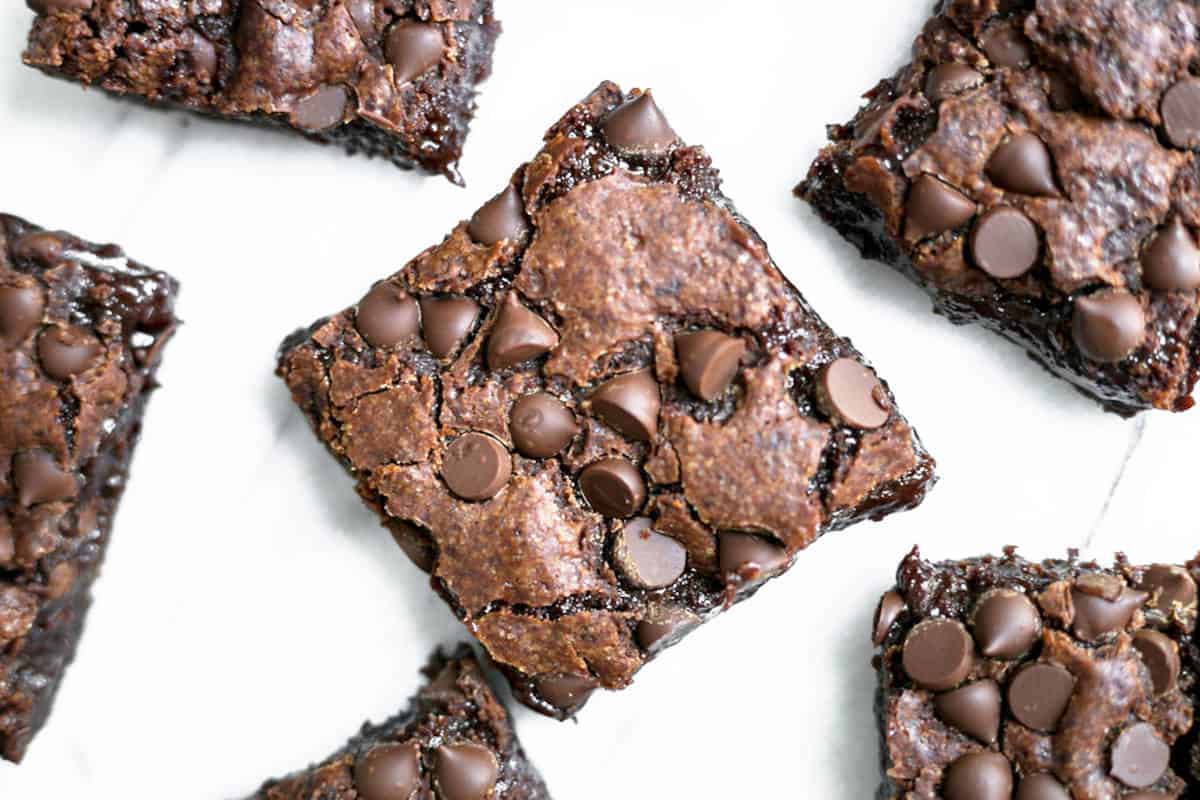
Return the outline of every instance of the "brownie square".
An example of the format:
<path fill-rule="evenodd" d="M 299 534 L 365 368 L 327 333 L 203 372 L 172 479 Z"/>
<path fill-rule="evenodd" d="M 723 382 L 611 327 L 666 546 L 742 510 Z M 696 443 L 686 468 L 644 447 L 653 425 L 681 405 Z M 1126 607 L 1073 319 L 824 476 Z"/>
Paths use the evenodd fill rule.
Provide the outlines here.
<path fill-rule="evenodd" d="M 1123 797 L 1141 800 L 1193 797 L 1198 788 L 1187 757 L 1195 741 L 1194 706 L 1200 685 L 1194 640 L 1197 608 L 1195 572 L 1178 565 L 1133 566 L 1120 557 L 1111 569 L 1076 559 L 1028 562 L 1009 548 L 1002 556 L 931 564 L 914 551 L 899 566 L 896 586 L 882 597 L 873 628 L 879 682 L 877 709 L 882 736 L 884 778 L 879 798 L 943 798 L 953 800 L 1004 798 L 1096 800 Z"/>
<path fill-rule="evenodd" d="M 155 376 L 164 346 L 176 328 L 173 307 L 178 284 L 170 277 L 128 260 L 115 245 L 94 245 L 65 233 L 46 231 L 13 216 L 0 214 L 0 757 L 18 762 L 49 713 L 54 696 L 75 651 L 90 600 L 90 589 L 101 563 L 141 426 L 147 398 L 156 387 Z"/>
<path fill-rule="evenodd" d="M 549 800 L 549 795 L 537 771 L 528 761 L 515 734 L 509 714 L 491 690 L 468 646 L 461 646 L 453 655 L 434 654 L 423 673 L 428 682 L 411 700 L 407 709 L 379 725 L 366 724 L 342 749 L 319 764 L 281 779 L 266 782 L 253 796 L 253 800 L 317 800 L 321 798 L 353 800 L 408 800 L 413 797 L 449 800 Z"/>
<path fill-rule="evenodd" d="M 319 142 L 339 145 L 349 152 L 382 157 L 403 168 L 418 167 L 462 183 L 456 169 L 475 109 L 476 86 L 490 75 L 493 47 L 501 28 L 493 16 L 493 0 L 334 0 L 317 3 L 306 0 L 163 0 L 137 3 L 102 0 L 26 0 L 36 14 L 23 62 L 48 74 L 153 104 L 293 131 Z"/>
<path fill-rule="evenodd" d="M 848 340 L 834 335 L 775 267 L 763 242 L 720 192 L 719 178 L 703 149 L 681 143 L 648 92 L 627 94 L 605 82 L 550 129 L 541 152 L 515 172 L 508 186 L 445 239 L 372 288 L 358 304 L 289 337 L 279 354 L 279 372 L 322 441 L 356 478 L 359 492 L 513 683 L 519 697 L 544 713 L 566 718 L 597 688 L 622 689 L 650 657 L 787 568 L 796 554 L 827 531 L 917 505 L 933 483 L 933 463 L 883 385 Z"/>
<path fill-rule="evenodd" d="M 943 0 L 914 43 L 912 62 L 868 92 L 866 105 L 850 123 L 830 127 L 830 141 L 796 192 L 868 258 L 880 260 L 907 275 L 931 294 L 935 311 L 958 324 L 978 323 L 1025 348 L 1036 361 L 1112 411 L 1128 416 L 1146 409 L 1189 410 L 1197 374 L 1197 291 L 1200 287 L 1200 169 L 1194 149 L 1200 145 L 1200 78 L 1194 77 L 1199 44 L 1193 3 L 1128 0 L 976 2 Z"/>

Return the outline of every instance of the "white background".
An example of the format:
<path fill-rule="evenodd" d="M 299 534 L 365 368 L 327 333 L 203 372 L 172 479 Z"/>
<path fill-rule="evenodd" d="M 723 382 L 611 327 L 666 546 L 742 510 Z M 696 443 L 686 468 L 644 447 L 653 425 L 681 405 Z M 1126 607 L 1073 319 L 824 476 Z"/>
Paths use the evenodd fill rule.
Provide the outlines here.
<path fill-rule="evenodd" d="M 185 285 L 179 310 L 187 324 L 170 347 L 82 645 L 49 721 L 20 768 L 0 763 L 0 798 L 222 799 L 247 795 L 263 780 L 328 755 L 367 718 L 382 719 L 405 701 L 432 646 L 462 639 L 464 631 L 358 500 L 341 468 L 321 449 L 273 373 L 275 347 L 286 332 L 356 301 L 365 288 L 441 237 L 504 184 L 515 166 L 535 153 L 545 128 L 602 79 L 651 88 L 676 129 L 689 141 L 707 144 L 725 178 L 727 191 L 770 244 L 774 257 L 828 321 L 873 360 L 939 462 L 943 481 L 921 510 L 831 535 L 802 556 L 791 572 L 651 665 L 629 691 L 595 698 L 575 725 L 517 711 L 521 737 L 559 800 L 619 798 L 869 798 L 878 779 L 868 629 L 877 598 L 914 542 L 936 558 L 968 556 L 1018 543 L 1028 556 L 1057 556 L 1073 545 L 1101 557 L 1123 547 L 1136 559 L 1185 559 L 1200 546 L 1194 514 L 1200 413 L 1123 422 L 1044 374 L 1016 349 L 981 331 L 958 329 L 931 314 L 922 293 L 882 267 L 863 262 L 789 193 L 822 143 L 824 124 L 849 118 L 861 93 L 901 63 L 930 3 L 761 1 L 751 4 L 657 0 L 497 0 L 506 29 L 462 165 L 467 190 L 275 133 L 140 109 L 42 77 L 18 64 L 30 15 L 19 0 L 4 0 L 0 19 L 0 208 L 95 240 L 120 242 L 134 258 L 175 273 Z"/>

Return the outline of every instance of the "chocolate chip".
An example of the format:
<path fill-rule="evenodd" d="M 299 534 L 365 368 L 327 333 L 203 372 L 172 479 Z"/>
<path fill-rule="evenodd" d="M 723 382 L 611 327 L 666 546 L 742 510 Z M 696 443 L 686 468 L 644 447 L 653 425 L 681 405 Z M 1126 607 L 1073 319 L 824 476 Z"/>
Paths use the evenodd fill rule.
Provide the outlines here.
<path fill-rule="evenodd" d="M 646 651 L 651 651 L 661 642 L 665 640 L 675 632 L 677 626 L 667 623 L 662 623 L 643 620 L 636 626 L 635 635 L 640 647 Z"/>
<path fill-rule="evenodd" d="M 629 461 L 619 458 L 608 458 L 587 466 L 579 476 L 580 489 L 594 510 L 607 517 L 624 518 L 631 516 L 639 510 L 645 502 L 647 494 L 645 483 L 639 471 Z"/>
<path fill-rule="evenodd" d="M 890 417 L 890 403 L 880 382 L 873 372 L 853 358 L 839 358 L 823 368 L 818 375 L 816 387 L 816 400 L 822 411 L 838 424 L 860 429 L 876 429 L 884 426 Z"/>
<path fill-rule="evenodd" d="M 11 348 L 20 344 L 41 324 L 45 306 L 42 291 L 35 287 L 0 287 L 0 345 Z"/>
<path fill-rule="evenodd" d="M 724 393 L 736 374 L 746 347 L 742 339 L 725 335 L 716 331 L 704 330 L 690 333 L 679 334 L 674 338 L 681 376 L 691 392 L 706 402 L 712 402 Z"/>
<path fill-rule="evenodd" d="M 651 653 L 662 649 L 680 638 L 686 631 L 695 627 L 700 622 L 694 613 L 678 608 L 670 607 L 652 609 L 649 616 L 639 622 L 635 630 L 635 637 L 640 647 L 645 651 Z"/>
<path fill-rule="evenodd" d="M 379 348 L 390 348 L 416 339 L 420 325 L 420 310 L 415 300 L 395 284 L 386 281 L 377 285 L 358 303 L 356 315 L 356 327 L 370 345 Z"/>
<path fill-rule="evenodd" d="M 1020 782 L 1016 795 L 1016 800 L 1071 800 L 1070 795 L 1064 786 L 1054 777 L 1047 773 L 1037 773 L 1026 777 Z"/>
<path fill-rule="evenodd" d="M 905 236 L 911 240 L 918 240 L 960 227 L 976 214 L 976 204 L 960 192 L 932 176 L 925 173 L 913 182 L 906 204 Z"/>
<path fill-rule="evenodd" d="M 55 380 L 66 381 L 96 366 L 104 352 L 104 348 L 92 332 L 84 328 L 73 326 L 66 327 L 56 325 L 44 330 L 38 338 L 38 357 L 46 374 Z"/>
<path fill-rule="evenodd" d="M 972 255 L 977 266 L 992 277 L 999 279 L 1013 279 L 1023 276 L 1037 264 L 1040 254 L 1040 241 L 1037 227 L 1025 214 L 1011 207 L 1000 206 L 990 210 L 979 219 L 973 229 L 970 241 Z"/>
<path fill-rule="evenodd" d="M 192 30 L 187 32 L 187 46 L 193 70 L 200 81 L 211 82 L 216 75 L 219 64 L 217 51 L 213 43 L 197 31 Z"/>
<path fill-rule="evenodd" d="M 877 646 L 882 645 L 895 622 L 907 609 L 906 603 L 897 591 L 892 590 L 885 593 L 881 598 L 876 611 L 874 619 L 872 641 Z"/>
<path fill-rule="evenodd" d="M 997 148 L 986 166 L 986 174 L 994 184 L 1005 191 L 1034 196 L 1054 196 L 1058 194 L 1053 157 L 1044 142 L 1034 134 L 1026 133 L 1012 137 Z"/>
<path fill-rule="evenodd" d="M 400 744 L 379 744 L 357 759 L 354 769 L 354 788 L 362 800 L 410 800 L 420 787 L 419 747 L 412 742 Z"/>
<path fill-rule="evenodd" d="M 665 588 L 674 583 L 686 571 L 687 549 L 677 541 L 652 529 L 653 522 L 645 517 L 629 520 L 616 535 L 613 546 L 613 561 L 621 575 L 632 584 L 643 589 L 653 590 Z"/>
<path fill-rule="evenodd" d="M 1163 633 L 1152 630 L 1142 630 L 1135 634 L 1133 643 L 1150 673 L 1155 693 L 1160 695 L 1168 692 L 1176 687 L 1181 670 L 1181 660 L 1177 644 Z"/>
<path fill-rule="evenodd" d="M 504 445 L 487 434 L 473 432 L 462 435 L 447 448 L 442 469 L 443 478 L 452 492 L 464 500 L 477 501 L 493 498 L 509 481 L 512 473 L 512 459 Z"/>
<path fill-rule="evenodd" d="M 1133 354 L 1146 338 L 1146 318 L 1141 304 L 1135 296 L 1124 290 L 1104 290 L 1095 294 L 1079 297 L 1075 299 L 1072 326 L 1073 339 L 1084 356 L 1099 363 L 1116 363 Z"/>
<path fill-rule="evenodd" d="M 384 47 L 385 55 L 388 62 L 393 67 L 395 84 L 400 85 L 412 81 L 440 62 L 445 49 L 445 41 L 439 27 L 431 24 L 415 22 L 399 22 L 389 31 Z"/>
<path fill-rule="evenodd" d="M 1154 607 L 1166 614 L 1170 614 L 1174 611 L 1181 615 L 1196 608 L 1198 591 L 1196 582 L 1186 570 L 1177 566 L 1160 564 L 1151 566 L 1144 573 L 1138 588 L 1157 594 L 1152 599 Z"/>
<path fill-rule="evenodd" d="M 449 297 L 447 298 L 425 298 L 420 301 L 421 325 L 425 341 L 431 353 L 438 359 L 451 358 L 460 348 L 473 328 L 480 312 L 480 306 L 471 299 L 462 297 Z"/>
<path fill-rule="evenodd" d="M 1047 77 L 1048 82 L 1047 93 L 1050 107 L 1057 111 L 1068 111 L 1079 107 L 1084 103 L 1084 98 L 1078 87 L 1062 73 L 1056 72 L 1050 72 Z"/>
<path fill-rule="evenodd" d="M 1122 587 L 1116 598 L 1111 600 L 1088 593 L 1077 585 L 1072 592 L 1072 603 L 1074 607 L 1073 630 L 1080 639 L 1090 642 L 1098 640 L 1108 634 L 1122 630 L 1129 625 L 1135 613 L 1146 601 L 1149 597 L 1148 593 Z"/>
<path fill-rule="evenodd" d="M 520 398 L 514 405 L 510 415 L 510 433 L 517 451 L 529 458 L 549 458 L 557 455 L 567 446 L 577 433 L 579 429 L 573 414 L 559 399 L 545 392 L 540 392 Z"/>
<path fill-rule="evenodd" d="M 1193 235 L 1177 216 L 1176 217 L 1154 236 L 1142 256 L 1143 277 L 1149 287 L 1165 291 L 1178 290 L 1191 290 L 1200 288 L 1200 250 Z"/>
<path fill-rule="evenodd" d="M 313 93 L 299 100 L 291 114 L 291 121 L 293 125 L 304 130 L 314 132 L 326 130 L 344 121 L 349 94 L 343 86 L 334 84 L 320 87 Z"/>
<path fill-rule="evenodd" d="M 981 680 L 945 694 L 937 696 L 934 702 L 935 708 L 942 719 L 959 730 L 987 744 L 995 744 L 999 733 L 1002 703 L 1000 688 L 994 680 Z"/>
<path fill-rule="evenodd" d="M 441 800 L 487 800 L 500 777 L 500 766 L 493 752 L 488 748 L 472 743 L 440 745 L 434 753 L 434 771 Z"/>
<path fill-rule="evenodd" d="M 910 631 L 904 643 L 902 661 L 906 673 L 913 681 L 924 688 L 939 691 L 955 688 L 967 678 L 974 664 L 974 642 L 965 627 L 957 620 L 933 618 L 922 621 Z"/>
<path fill-rule="evenodd" d="M 436 550 L 428 534 L 408 522 L 392 519 L 387 525 L 395 542 L 416 566 L 424 572 L 431 573 L 435 565 L 436 557 Z"/>
<path fill-rule="evenodd" d="M 947 800 L 1011 800 L 1013 788 L 1013 776 L 1011 764 L 1001 753 L 984 751 L 964 755 L 950 765 L 940 795 Z"/>
<path fill-rule="evenodd" d="M 1140 789 L 1152 786 L 1165 774 L 1169 766 L 1170 748 L 1158 735 L 1153 726 L 1143 722 L 1134 724 L 1123 731 L 1112 746 L 1110 774 L 1130 788 Z"/>
<path fill-rule="evenodd" d="M 522 199 L 516 188 L 510 184 L 504 191 L 494 197 L 477 210 L 468 224 L 468 233 L 475 242 L 489 246 L 507 240 L 515 240 L 521 238 L 529 228 Z"/>
<path fill-rule="evenodd" d="M 974 615 L 974 635 L 982 654 L 989 658 L 1012 660 L 1019 658 L 1031 649 L 1041 632 L 1041 617 L 1034 603 L 1023 593 L 1007 589 L 1000 589 L 987 593 L 981 600 Z"/>
<path fill-rule="evenodd" d="M 1168 140 L 1177 148 L 1188 149 L 1200 146 L 1200 78 L 1188 77 L 1174 84 L 1164 95 L 1161 106 L 1161 115 Z"/>
<path fill-rule="evenodd" d="M 759 536 L 737 532 L 722 532 L 718 539 L 718 558 L 720 571 L 726 583 L 745 582 L 752 582 L 776 572 L 788 564 L 788 556 L 784 548 Z"/>
<path fill-rule="evenodd" d="M 603 124 L 603 132 L 608 143 L 618 150 L 640 155 L 663 155 L 678 141 L 678 137 L 653 99 L 651 93 L 647 91 L 613 111 Z"/>
<path fill-rule="evenodd" d="M 493 370 L 503 369 L 543 355 L 558 345 L 559 336 L 550 325 L 519 302 L 514 293 L 510 293 L 504 300 L 487 346 L 487 360 L 489 368 Z"/>
<path fill-rule="evenodd" d="M 591 397 L 591 409 L 604 423 L 631 440 L 651 442 L 655 439 L 658 427 L 658 418 L 661 406 L 660 388 L 650 371 L 644 370 L 615 378 L 603 384 Z"/>
<path fill-rule="evenodd" d="M 1044 733 L 1054 733 L 1071 700 L 1074 691 L 1075 677 L 1063 667 L 1051 663 L 1039 662 L 1022 669 L 1013 679 L 1008 690 L 1009 705 L 1014 717 L 1025 726 Z"/>
<path fill-rule="evenodd" d="M 376 5 L 375 0 L 348 0 L 345 4 L 348 11 L 357 28 L 364 39 L 372 39 L 376 31 L 375 13 Z"/>
<path fill-rule="evenodd" d="M 1029 65 L 1032 61 L 1033 54 L 1029 40 L 1021 31 L 1011 24 L 996 24 L 985 31 L 981 37 L 981 44 L 988 57 L 995 66 L 1005 68 L 1017 68 Z"/>
<path fill-rule="evenodd" d="M 12 467 L 12 479 L 17 492 L 17 498 L 20 505 L 27 508 L 40 503 L 63 501 L 72 499 L 77 495 L 78 481 L 74 474 L 62 469 L 51 454 L 43 450 L 32 450 L 16 454 L 13 458 Z"/>
<path fill-rule="evenodd" d="M 542 678 L 537 682 L 536 691 L 537 695 L 548 704 L 562 712 L 570 714 L 581 708 L 598 686 L 597 682 L 589 677 L 569 675 Z"/>
<path fill-rule="evenodd" d="M 62 258 L 66 248 L 62 235 L 51 231 L 37 231 L 23 235 L 12 246 L 13 257 L 17 259 L 34 261 L 45 267 L 55 266 Z"/>
<path fill-rule="evenodd" d="M 976 70 L 959 63 L 947 63 L 938 65 L 931 70 L 927 76 L 925 88 L 926 94 L 932 102 L 937 103 L 950 97 L 980 86 L 984 81 L 984 76 Z"/>

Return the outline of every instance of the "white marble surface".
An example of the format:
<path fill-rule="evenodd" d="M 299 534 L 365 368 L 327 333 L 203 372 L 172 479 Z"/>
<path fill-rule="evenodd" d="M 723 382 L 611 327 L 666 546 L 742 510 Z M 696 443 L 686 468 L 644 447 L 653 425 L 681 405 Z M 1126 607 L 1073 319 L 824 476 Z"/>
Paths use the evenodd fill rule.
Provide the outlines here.
<path fill-rule="evenodd" d="M 387 716 L 416 688 L 416 670 L 434 644 L 462 639 L 462 629 L 357 500 L 349 481 L 321 450 L 272 373 L 274 350 L 283 333 L 355 300 L 367 285 L 436 240 L 502 185 L 515 165 L 535 152 L 543 129 L 603 78 L 650 87 L 683 136 L 708 145 L 736 201 L 813 304 L 875 362 L 940 463 L 942 483 L 919 511 L 833 535 L 813 547 L 789 574 L 655 663 L 628 692 L 595 698 L 578 724 L 558 724 L 519 710 L 520 733 L 558 798 L 870 797 L 877 778 L 867 631 L 874 604 L 904 552 L 916 542 L 931 556 L 956 558 L 1018 543 L 1029 556 L 1059 555 L 1071 545 L 1102 557 L 1121 547 L 1138 559 L 1186 557 L 1200 547 L 1194 505 L 1200 413 L 1120 421 L 1038 371 L 1018 350 L 980 331 L 956 329 L 930 314 L 921 293 L 885 269 L 863 262 L 789 195 L 822 141 L 823 125 L 853 113 L 857 95 L 899 64 L 928 4 L 860 0 L 838 4 L 761 0 L 748 16 L 726 3 L 659 0 L 497 0 L 506 29 L 463 165 L 467 190 L 271 133 L 143 110 L 46 79 L 17 64 L 29 15 L 19 0 L 7 0 L 0 11 L 0 207 L 44 224 L 123 244 L 134 257 L 173 272 L 185 283 L 180 312 L 188 323 L 170 349 L 84 640 L 51 719 L 20 768 L 0 764 L 0 798 L 100 798 L 209 800 L 242 796 L 264 779 L 326 755 L 368 718 Z"/>

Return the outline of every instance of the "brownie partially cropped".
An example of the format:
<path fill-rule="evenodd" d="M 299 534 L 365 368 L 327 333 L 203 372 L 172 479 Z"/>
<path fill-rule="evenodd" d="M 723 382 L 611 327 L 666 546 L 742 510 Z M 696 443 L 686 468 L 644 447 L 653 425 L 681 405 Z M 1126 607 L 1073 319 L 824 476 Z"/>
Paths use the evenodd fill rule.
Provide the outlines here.
<path fill-rule="evenodd" d="M 163 0 L 152 2 L 112 2 L 108 0 L 26 0 L 37 14 L 24 56 L 25 63 L 52 75 L 150 103 L 291 130 L 323 143 L 338 144 L 349 152 L 382 157 L 405 169 L 416 166 L 462 183 L 456 168 L 475 108 L 476 86 L 490 75 L 493 46 L 500 31 L 491 0 Z"/>
<path fill-rule="evenodd" d="M 831 141 L 796 192 L 868 258 L 880 260 L 908 275 L 932 295 L 935 311 L 960 324 L 978 323 L 1027 349 L 1035 360 L 1110 410 L 1127 416 L 1148 409 L 1187 410 L 1198 374 L 1197 291 L 1200 287 L 1200 167 L 1195 154 L 1200 138 L 1200 38 L 1197 5 L 1179 0 L 997 1 L 943 0 L 913 46 L 913 62 L 866 94 L 868 103 L 849 124 L 830 127 Z"/>
<path fill-rule="evenodd" d="M 177 326 L 173 311 L 177 285 L 171 277 L 128 260 L 115 245 L 94 245 L 62 232 L 45 231 L 16 217 L 0 214 L 0 756 L 18 762 L 47 716 L 66 667 L 72 660 L 128 471 L 163 348 Z"/>
<path fill-rule="evenodd" d="M 550 797 L 536 769 L 528 761 L 515 734 L 509 714 L 490 689 L 469 647 L 463 646 L 450 656 L 436 653 L 423 673 L 429 682 L 411 700 L 407 709 L 379 725 L 367 724 L 345 747 L 319 764 L 284 778 L 267 782 L 253 796 L 253 800 L 407 800 L 435 797 L 439 800 L 546 800 Z"/>
<path fill-rule="evenodd" d="M 372 288 L 358 304 L 288 338 L 280 352 L 279 371 L 319 436 L 357 479 L 358 490 L 510 679 L 521 699 L 546 713 L 566 718 L 599 686 L 622 689 L 649 657 L 786 569 L 795 555 L 826 531 L 917 505 L 933 483 L 933 464 L 881 381 L 847 340 L 832 333 L 776 268 L 762 240 L 733 209 L 705 152 L 678 139 L 649 93 L 626 93 L 606 82 L 552 127 L 539 154 L 516 171 L 509 185 L 445 239 Z"/>
<path fill-rule="evenodd" d="M 896 587 L 882 597 L 872 629 L 880 680 L 877 707 L 882 733 L 884 780 L 877 797 L 959 800 L 1076 800 L 1178 798 L 1197 796 L 1187 757 L 1195 738 L 1194 705 L 1200 682 L 1194 642 L 1197 583 L 1186 567 L 1175 565 L 1134 566 L 1119 558 L 1111 569 L 1076 559 L 1030 562 L 1009 549 L 1001 556 L 940 563 L 925 562 L 915 549 L 899 566 Z"/>

